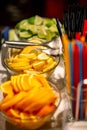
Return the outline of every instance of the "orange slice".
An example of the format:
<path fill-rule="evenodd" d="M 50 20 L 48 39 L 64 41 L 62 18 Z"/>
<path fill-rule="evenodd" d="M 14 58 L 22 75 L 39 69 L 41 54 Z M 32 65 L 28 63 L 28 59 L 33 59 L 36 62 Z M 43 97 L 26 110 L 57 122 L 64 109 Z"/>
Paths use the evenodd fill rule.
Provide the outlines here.
<path fill-rule="evenodd" d="M 5 110 L 9 108 L 13 108 L 11 107 L 14 106 L 24 98 L 25 98 L 26 94 L 26 93 L 22 91 L 23 92 L 20 92 L 17 94 L 13 96 L 14 97 L 8 100 L 9 101 L 2 103 L 4 104 L 1 104 L 2 109 Z"/>
<path fill-rule="evenodd" d="M 29 119 L 31 122 L 32 118 L 35 123 L 37 120 L 37 118 L 31 114 L 30 115 L 24 112 L 21 112 L 20 115 L 21 119 L 26 120 L 24 119 Z"/>
<path fill-rule="evenodd" d="M 19 92 L 20 90 L 17 85 L 17 76 L 11 76 L 11 82 L 13 86 L 13 88 L 15 92 Z"/>
<path fill-rule="evenodd" d="M 32 89 L 27 92 L 26 97 L 21 100 L 21 101 L 16 104 L 15 108 L 18 109 L 23 110 L 24 111 L 26 107 L 27 106 L 28 106 L 33 102 L 33 98 L 35 98 L 37 92 L 40 92 L 38 91 L 40 90 L 36 87 Z M 39 94 L 40 93 L 38 93 L 38 94 Z"/>
<path fill-rule="evenodd" d="M 53 105 L 46 105 L 42 107 L 42 108 L 36 115 L 40 117 L 43 116 L 47 115 L 55 110 L 56 106 L 52 104 Z"/>
<path fill-rule="evenodd" d="M 42 108 L 40 107 L 45 105 L 43 104 L 47 104 L 54 103 L 57 98 L 55 94 L 53 93 L 51 92 L 53 91 L 50 91 L 46 88 L 42 87 L 44 88 L 37 89 L 39 90 L 35 93 L 34 94 L 31 100 L 33 102 L 29 103 L 29 106 L 28 104 L 24 110 L 25 111 L 33 112 L 34 111 L 37 109 Z"/>
<path fill-rule="evenodd" d="M 42 87 L 41 81 L 40 83 L 39 80 L 38 81 L 35 74 L 31 74 L 29 78 L 28 79 L 29 85 L 33 87 L 39 87 L 37 88 Z"/>
<path fill-rule="evenodd" d="M 19 90 L 22 91 L 23 89 L 21 83 L 21 76 L 23 75 L 18 75 L 16 79 L 16 84 Z"/>
<path fill-rule="evenodd" d="M 12 95 L 8 94 L 8 95 L 4 97 L 1 103 L 2 104 L 6 102 L 11 99 L 14 95 Z"/>
<path fill-rule="evenodd" d="M 37 75 L 35 76 L 37 80 L 41 83 L 43 87 L 47 87 L 50 88 L 50 86 L 48 82 L 44 76 L 43 74 L 39 74 L 41 75 Z"/>
<path fill-rule="evenodd" d="M 1 91 L 2 90 L 4 94 L 8 94 L 13 95 L 13 87 L 11 83 L 11 81 L 5 81 L 7 82 L 2 83 L 0 87 Z"/>
<path fill-rule="evenodd" d="M 29 119 L 29 114 L 27 114 L 23 112 L 20 113 L 20 118 L 24 120 L 25 119 Z"/>
<path fill-rule="evenodd" d="M 7 114 L 8 115 L 12 117 L 19 118 L 20 118 L 20 112 L 17 110 L 10 108 L 12 109 L 10 109 L 6 112 Z"/>
<path fill-rule="evenodd" d="M 27 90 L 31 89 L 31 85 L 30 87 L 28 80 L 29 76 L 29 74 L 24 74 L 20 76 L 20 82 L 21 86 L 24 91 L 29 91 Z"/>

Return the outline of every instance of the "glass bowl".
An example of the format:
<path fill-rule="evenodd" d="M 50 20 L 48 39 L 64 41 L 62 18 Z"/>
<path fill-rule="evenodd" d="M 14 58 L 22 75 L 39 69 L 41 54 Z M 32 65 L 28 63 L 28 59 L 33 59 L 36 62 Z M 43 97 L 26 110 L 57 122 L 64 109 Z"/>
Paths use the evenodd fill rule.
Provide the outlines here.
<path fill-rule="evenodd" d="M 15 41 L 22 41 L 26 42 L 26 41 L 34 44 L 43 45 L 43 44 L 46 45 L 50 45 L 53 49 L 54 47 L 58 50 L 59 50 L 60 55 L 62 52 L 62 44 L 59 33 L 57 27 L 56 19 L 55 18 L 41 17 L 37 15 L 31 17 L 30 18 L 24 19 L 19 22 L 15 25 L 14 38 Z M 64 33 L 65 33 L 64 27 L 61 23 L 60 21 L 60 26 L 63 34 Z"/>
<path fill-rule="evenodd" d="M 14 125 L 19 126 L 17 127 L 25 128 L 30 130 L 32 129 L 36 129 L 40 127 L 47 122 L 50 121 L 52 116 L 59 106 L 61 100 L 60 95 L 60 93 L 57 87 L 46 79 L 43 75 L 29 74 L 21 74 L 21 75 L 12 76 L 11 75 L 11 79 L 1 84 L 0 89 L 1 92 L 0 93 L 2 92 L 2 97 L 0 100 L 0 106 L 1 114 L 6 120 Z M 28 83 L 30 83 L 29 80 L 31 81 L 32 78 L 32 83 L 33 81 L 32 87 L 30 86 L 22 88 L 20 87 L 24 87 L 22 85 L 28 81 Z M 24 82 L 20 81 L 22 80 L 19 81 L 19 79 L 20 76 L 22 77 L 20 78 L 24 78 Z M 38 87 L 37 84 L 35 82 L 35 77 L 38 82 Z M 24 77 L 26 77 L 26 75 L 28 80 L 26 81 Z M 18 87 L 17 85 L 18 81 L 20 82 Z M 19 89 L 20 90 L 16 91 L 17 89 L 16 87 L 20 88 Z M 41 86 L 39 86 L 39 84 L 40 82 Z M 15 80 L 15 84 L 13 81 Z M 12 80 L 13 78 L 14 80 Z M 45 94 L 45 98 L 44 96 Z M 52 107 L 53 105 L 53 109 Z M 31 90 L 30 88 L 31 87 Z"/>
<path fill-rule="evenodd" d="M 43 74 L 46 76 L 44 77 L 49 77 L 57 66 L 60 60 L 60 57 L 57 51 L 55 51 L 57 50 L 50 47 L 43 45 L 39 45 L 29 44 L 28 42 L 27 46 L 25 46 L 25 42 L 20 42 L 20 45 L 19 42 L 15 44 L 15 43 L 14 41 L 12 45 L 10 42 L 6 42 L 8 43 L 3 43 L 2 48 L 1 54 L 2 64 L 9 73 L 9 74 L 14 75 L 14 74 L 27 73 L 32 73 L 30 72 L 34 73 Z"/>
<path fill-rule="evenodd" d="M 42 126 L 43 124 L 44 126 L 44 122 L 45 123 L 50 120 L 50 119 L 52 115 L 50 114 L 41 118 L 35 118 L 34 116 L 34 119 L 30 118 L 31 119 L 22 119 L 16 118 L 12 118 L 1 112 L 1 115 L 10 123 L 17 126 L 22 128 L 31 130 L 32 129 L 36 129 Z"/>

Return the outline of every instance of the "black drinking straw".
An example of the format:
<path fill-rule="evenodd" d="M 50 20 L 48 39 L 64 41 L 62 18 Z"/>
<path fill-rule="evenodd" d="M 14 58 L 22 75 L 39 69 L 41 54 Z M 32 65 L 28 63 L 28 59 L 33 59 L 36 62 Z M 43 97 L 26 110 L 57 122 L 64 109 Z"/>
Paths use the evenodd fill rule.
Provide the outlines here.
<path fill-rule="evenodd" d="M 68 11 L 65 11 L 64 14 L 64 27 L 66 31 L 67 35 L 68 33 Z"/>
<path fill-rule="evenodd" d="M 62 36 L 62 31 L 60 25 L 59 19 L 57 18 L 56 17 L 57 27 L 60 37 Z"/>

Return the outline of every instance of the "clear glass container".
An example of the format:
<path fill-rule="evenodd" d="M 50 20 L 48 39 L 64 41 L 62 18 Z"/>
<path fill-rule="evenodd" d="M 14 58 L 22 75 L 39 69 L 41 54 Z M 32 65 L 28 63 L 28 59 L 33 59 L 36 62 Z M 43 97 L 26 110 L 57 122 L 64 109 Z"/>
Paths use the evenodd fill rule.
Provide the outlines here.
<path fill-rule="evenodd" d="M 43 74 L 46 76 L 44 77 L 49 77 L 57 66 L 58 66 L 60 60 L 59 51 L 50 47 L 46 45 L 47 46 L 43 45 L 37 45 L 31 44 L 27 42 L 26 43 L 24 42 L 17 42 L 13 41 L 15 42 L 7 42 L 3 43 L 2 48 L 1 54 L 2 64 L 9 73 L 9 74 L 14 75 L 12 74 L 27 73 L 32 73 L 30 72 L 35 73 Z"/>
<path fill-rule="evenodd" d="M 26 115 L 26 114 L 24 115 L 26 107 L 25 108 L 26 103 L 27 102 L 23 102 L 25 103 L 25 105 L 21 106 L 24 108 L 20 110 L 19 108 L 17 109 L 17 104 L 19 104 L 21 103 L 17 102 L 18 99 L 19 101 L 19 98 L 17 98 L 15 99 L 16 101 L 17 103 L 16 102 L 16 106 L 14 106 L 15 102 L 14 99 L 16 95 L 20 94 L 20 93 L 24 91 L 22 89 L 20 92 L 14 93 L 13 98 L 10 97 L 10 98 L 7 97 L 11 96 L 11 92 L 8 93 L 7 91 L 7 95 L 8 94 L 6 98 L 6 85 L 5 87 L 1 87 L 0 85 L 1 88 L 0 93 L 2 93 L 1 95 L 2 97 L 0 99 L 0 112 L 1 114 L 6 120 L 7 121 L 14 125 L 18 126 L 18 127 L 31 130 L 32 129 L 36 129 L 42 126 L 47 122 L 51 120 L 51 118 L 55 112 L 58 108 L 60 104 L 61 100 L 61 96 L 59 91 L 57 87 L 52 83 L 48 81 L 47 81 L 50 86 L 51 90 L 53 91 L 56 96 L 56 99 L 53 101 L 52 101 L 55 105 L 56 106 L 55 109 L 54 109 L 50 112 L 48 113 L 43 116 L 35 116 L 35 113 L 32 114 L 28 113 L 26 113 L 30 115 Z M 13 100 L 12 104 L 14 105 L 11 105 L 10 103 L 10 107 L 9 109 L 9 105 L 6 105 L 6 102 L 7 104 L 9 99 L 9 101 Z M 29 96 L 31 95 L 29 95 L 27 96 L 25 101 L 27 101 L 27 97 L 29 102 Z M 10 90 L 12 89 L 8 87 L 10 87 L 14 88 L 11 86 L 7 86 L 9 90 Z M 34 103 L 36 103 L 33 101 L 38 101 L 34 98 L 35 99 L 31 101 Z M 3 108 L 3 104 L 7 106 L 6 107 Z M 28 90 L 27 92 L 26 90 L 26 94 L 30 91 Z M 42 84 L 43 87 L 46 84 Z M 24 96 L 25 95 L 22 95 L 23 97 L 20 98 L 24 98 Z M 40 95 L 42 93 L 39 93 L 39 97 Z M 35 96 L 35 93 L 32 95 Z M 22 101 L 24 100 L 20 100 L 20 102 Z M 6 83 L 9 84 L 9 82 Z M 43 100 L 39 101 L 42 102 L 42 101 Z M 36 108 L 36 107 L 34 108 L 35 110 Z M 32 111 L 32 110 L 28 109 L 31 111 Z M 2 89 L 5 88 L 4 90 Z M 28 101 L 27 104 L 28 106 Z M 42 104 L 42 106 L 41 109 L 43 106 Z M 12 111 L 15 110 L 17 111 Z M 43 80 L 42 78 L 41 80 Z M 33 90 L 29 90 L 31 91 Z M 33 107 L 31 108 L 33 109 Z M 37 112 L 39 112 L 38 110 Z"/>

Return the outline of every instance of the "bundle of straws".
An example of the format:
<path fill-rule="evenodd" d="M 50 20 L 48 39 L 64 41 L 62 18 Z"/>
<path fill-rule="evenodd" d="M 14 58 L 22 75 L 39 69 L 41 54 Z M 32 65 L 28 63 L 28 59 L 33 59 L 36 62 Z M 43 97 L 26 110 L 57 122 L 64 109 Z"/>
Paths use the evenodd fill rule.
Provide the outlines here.
<path fill-rule="evenodd" d="M 73 117 L 77 120 L 86 119 L 87 117 L 87 89 L 86 91 L 87 87 L 87 84 L 82 84 L 80 88 L 78 84 L 85 79 L 87 79 L 87 46 L 86 37 L 87 25 L 87 21 L 85 18 L 84 23 L 84 27 L 82 32 L 81 33 L 81 38 L 80 36 L 78 40 L 76 37 L 71 40 L 72 39 L 69 39 L 67 34 L 62 34 L 58 18 L 57 21 L 57 27 L 63 44 L 64 50 L 64 60 L 65 64 L 66 78 L 66 87 L 68 91 L 69 94 L 71 94 L 73 100 L 72 101 Z M 85 100 L 85 104 L 84 102 Z"/>
<path fill-rule="evenodd" d="M 87 7 L 86 6 L 72 5 L 68 7 L 64 12 L 64 20 L 63 18 L 64 22 L 64 27 L 69 38 L 71 38 L 78 37 L 78 39 L 81 34 L 83 27 L 84 18 L 85 19 L 87 19 Z"/>

